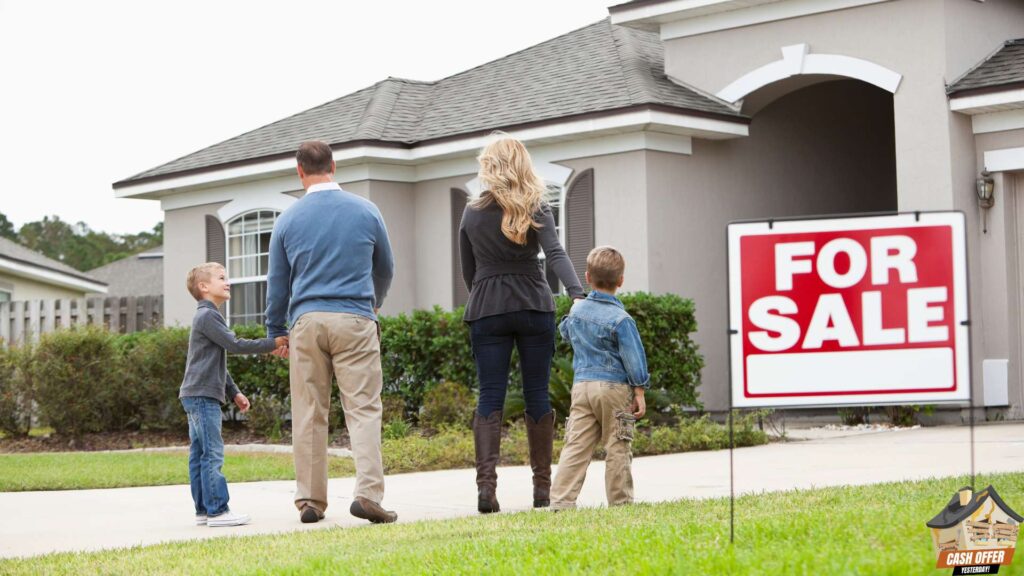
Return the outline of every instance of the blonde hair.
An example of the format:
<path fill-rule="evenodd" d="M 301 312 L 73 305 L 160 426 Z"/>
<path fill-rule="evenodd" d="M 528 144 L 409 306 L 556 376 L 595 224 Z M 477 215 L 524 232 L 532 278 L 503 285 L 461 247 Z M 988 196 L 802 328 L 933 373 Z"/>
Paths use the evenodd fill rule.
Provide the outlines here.
<path fill-rule="evenodd" d="M 617 288 L 624 274 L 625 260 L 619 251 L 610 246 L 599 246 L 590 251 L 587 257 L 587 269 L 592 287 L 604 290 L 613 290 Z"/>
<path fill-rule="evenodd" d="M 199 283 L 209 281 L 212 277 L 216 270 L 225 270 L 222 264 L 214 262 L 207 262 L 191 269 L 187 276 L 186 282 L 186 286 L 190 294 L 194 297 L 196 301 L 202 300 L 203 296 L 199 287 Z"/>
<path fill-rule="evenodd" d="M 520 141 L 501 133 L 494 133 L 499 137 L 484 147 L 478 157 L 480 168 L 478 174 L 483 190 L 490 191 L 469 203 L 473 208 L 480 209 L 495 201 L 503 211 L 501 231 L 511 241 L 520 245 L 526 245 L 529 228 L 540 228 L 541 224 L 533 219 L 540 207 L 545 189 L 544 183 L 534 170 L 530 154 Z"/>

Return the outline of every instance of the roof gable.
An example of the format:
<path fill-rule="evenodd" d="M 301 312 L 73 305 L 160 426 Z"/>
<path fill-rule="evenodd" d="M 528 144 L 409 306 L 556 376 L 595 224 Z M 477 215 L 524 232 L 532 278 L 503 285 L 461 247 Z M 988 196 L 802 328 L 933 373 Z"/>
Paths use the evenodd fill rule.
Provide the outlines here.
<path fill-rule="evenodd" d="M 55 272 L 90 282 L 104 284 L 100 280 L 65 264 L 47 257 L 42 254 L 6 238 L 0 237 L 0 259 L 5 259 L 25 264 L 30 266 Z"/>

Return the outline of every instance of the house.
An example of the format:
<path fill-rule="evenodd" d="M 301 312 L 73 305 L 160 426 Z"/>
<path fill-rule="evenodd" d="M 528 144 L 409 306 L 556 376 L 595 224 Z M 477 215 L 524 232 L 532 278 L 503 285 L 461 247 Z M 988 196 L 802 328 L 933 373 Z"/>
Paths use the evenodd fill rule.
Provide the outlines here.
<path fill-rule="evenodd" d="M 81 272 L 69 266 L 45 256 L 8 239 L 0 237 L 0 303 L 12 301 L 46 300 L 70 298 L 79 298 L 92 294 L 106 294 L 108 285 L 99 278 L 90 274 Z"/>
<path fill-rule="evenodd" d="M 931 530 L 934 547 L 938 554 L 954 551 L 1015 548 L 1020 524 L 1024 519 L 1007 505 L 992 486 L 988 487 L 974 495 L 970 487 L 964 487 L 954 495 L 946 507 L 926 524 Z"/>
<path fill-rule="evenodd" d="M 395 250 L 398 273 L 383 313 L 463 303 L 455 230 L 467 196 L 477 191 L 475 155 L 493 129 L 508 131 L 528 144 L 559 215 L 559 232 L 580 275 L 588 249 L 597 244 L 617 245 L 629 262 L 623 290 L 678 294 L 695 300 L 700 330 L 696 337 L 706 360 L 700 392 L 705 407 L 723 411 L 728 405 L 725 225 L 736 219 L 921 210 L 963 210 L 968 216 L 974 397 L 1013 418 L 1024 417 L 1024 302 L 1019 297 L 1024 270 L 1024 203 L 1017 196 L 1024 179 L 1024 55 L 1016 38 L 1024 38 L 1024 2 L 1004 0 L 639 0 L 609 7 L 609 18 L 434 83 L 393 78 L 114 183 L 118 197 L 159 199 L 165 212 L 166 253 L 164 279 L 168 323 L 187 323 L 193 305 L 180 285 L 188 268 L 206 259 L 226 262 L 235 287 L 230 322 L 261 322 L 265 298 L 266 246 L 275 216 L 302 195 L 294 170 L 293 152 L 301 141 L 320 138 L 333 145 L 341 186 L 376 202 L 385 217 Z M 995 189 L 991 198 L 978 202 L 977 180 Z"/>
<path fill-rule="evenodd" d="M 159 246 L 88 271 L 88 274 L 108 284 L 108 294 L 112 296 L 155 296 L 163 294 L 164 290 L 163 265 L 163 246 Z"/>

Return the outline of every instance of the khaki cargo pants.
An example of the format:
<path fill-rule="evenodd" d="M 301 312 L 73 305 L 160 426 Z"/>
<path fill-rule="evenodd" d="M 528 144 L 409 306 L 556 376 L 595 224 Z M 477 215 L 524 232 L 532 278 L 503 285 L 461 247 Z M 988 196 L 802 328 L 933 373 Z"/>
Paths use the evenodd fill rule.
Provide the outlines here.
<path fill-rule="evenodd" d="M 295 504 L 300 510 L 308 504 L 322 513 L 327 509 L 328 462 L 327 457 L 328 424 L 332 379 L 332 374 L 338 383 L 356 470 L 354 496 L 380 503 L 385 492 L 381 448 L 382 405 L 381 401 L 382 381 L 380 346 L 377 323 L 363 316 L 347 313 L 311 312 L 303 315 L 290 330 L 289 347 L 293 448 L 297 485 Z"/>
<path fill-rule="evenodd" d="M 605 477 L 606 493 L 609 505 L 617 505 L 633 503 L 633 483 L 631 469 L 632 454 L 631 449 L 635 426 L 635 420 L 630 410 L 633 398 L 632 388 L 627 384 L 596 381 L 581 381 L 573 384 L 570 414 L 566 426 L 566 442 L 562 451 L 551 491 L 551 508 L 556 510 L 574 508 L 586 476 L 586 472 L 596 445 L 600 441 L 606 452 L 606 468 Z"/>

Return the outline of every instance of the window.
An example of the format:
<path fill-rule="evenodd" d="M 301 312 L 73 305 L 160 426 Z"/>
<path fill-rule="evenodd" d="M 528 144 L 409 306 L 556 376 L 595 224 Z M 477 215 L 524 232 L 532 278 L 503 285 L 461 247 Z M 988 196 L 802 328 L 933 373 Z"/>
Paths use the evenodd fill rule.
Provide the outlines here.
<path fill-rule="evenodd" d="M 270 238 L 274 223 L 280 212 L 267 210 L 247 212 L 227 223 L 227 269 L 232 288 L 232 297 L 228 304 L 228 320 L 230 325 L 247 324 L 263 324 L 266 305 L 266 279 L 268 270 Z"/>
<path fill-rule="evenodd" d="M 565 237 L 564 233 L 565 229 L 564 217 L 562 208 L 564 197 L 564 188 L 559 185 L 548 183 L 546 192 L 543 199 L 550 205 L 555 222 L 557 235 L 560 243 L 565 247 Z M 542 249 L 539 255 L 539 257 L 543 263 L 547 281 L 553 294 L 559 294 L 563 291 L 559 281 L 553 269 L 547 265 L 546 258 Z"/>
<path fill-rule="evenodd" d="M 10 291 L 0 288 L 0 302 L 7 302 L 11 301 L 12 294 Z"/>

